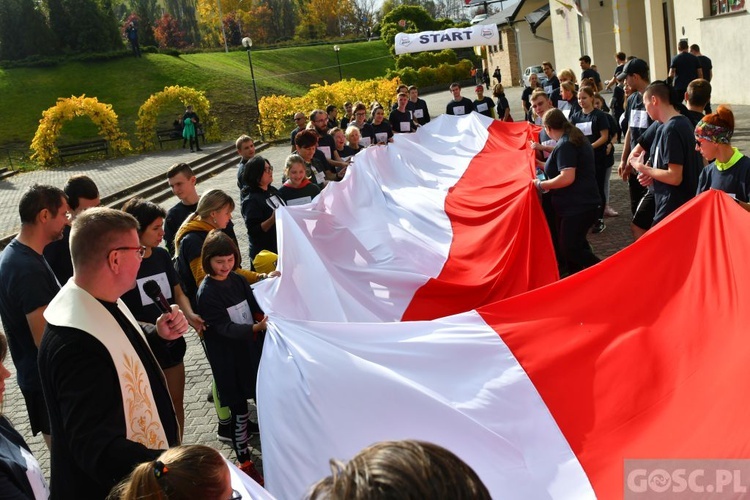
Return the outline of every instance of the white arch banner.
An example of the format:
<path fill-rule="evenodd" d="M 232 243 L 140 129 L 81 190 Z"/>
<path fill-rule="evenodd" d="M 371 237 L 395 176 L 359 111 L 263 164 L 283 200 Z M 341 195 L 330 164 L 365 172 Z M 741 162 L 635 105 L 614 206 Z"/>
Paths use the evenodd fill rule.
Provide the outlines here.
<path fill-rule="evenodd" d="M 395 51 L 396 55 L 431 50 L 442 50 L 448 48 L 458 48 L 499 44 L 499 33 L 496 25 L 476 25 L 464 28 L 454 28 L 438 31 L 428 31 L 417 33 L 398 33 L 395 37 Z"/>

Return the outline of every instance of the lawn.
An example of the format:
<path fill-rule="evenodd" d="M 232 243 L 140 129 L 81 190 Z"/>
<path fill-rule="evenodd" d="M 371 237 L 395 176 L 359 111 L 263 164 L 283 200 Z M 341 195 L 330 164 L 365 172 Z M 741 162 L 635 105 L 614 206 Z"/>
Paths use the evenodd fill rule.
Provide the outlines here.
<path fill-rule="evenodd" d="M 183 55 L 178 57 L 160 54 L 145 54 L 142 59 L 129 58 L 97 63 L 69 63 L 50 68 L 23 68 L 0 70 L 0 107 L 3 111 L 0 123 L 0 147 L 11 147 L 26 153 L 43 111 L 55 104 L 57 98 L 85 94 L 112 105 L 120 120 L 121 127 L 133 141 L 138 109 L 149 96 L 162 90 L 165 86 L 179 84 L 205 91 L 212 105 L 212 112 L 218 117 L 223 137 L 230 138 L 249 130 L 249 121 L 256 114 L 248 57 L 246 51 L 234 51 Z M 259 96 L 275 94 L 300 95 L 305 93 L 311 84 L 339 81 L 339 70 L 332 45 L 252 51 L 252 59 Z M 362 79 L 384 76 L 386 69 L 394 67 L 394 61 L 381 41 L 341 44 L 340 57 L 343 77 Z M 87 117 L 73 120 L 65 125 L 59 143 L 96 139 L 97 129 Z M 175 115 L 183 111 L 178 102 L 160 116 L 160 124 L 170 124 Z"/>

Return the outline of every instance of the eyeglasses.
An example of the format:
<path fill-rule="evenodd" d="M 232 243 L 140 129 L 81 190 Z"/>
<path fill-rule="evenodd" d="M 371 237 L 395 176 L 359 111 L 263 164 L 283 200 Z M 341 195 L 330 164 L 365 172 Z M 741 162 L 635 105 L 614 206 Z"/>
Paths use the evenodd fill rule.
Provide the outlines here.
<path fill-rule="evenodd" d="M 357 116 L 366 116 L 366 112 L 358 112 L 354 114 Z"/>
<path fill-rule="evenodd" d="M 130 250 L 136 251 L 139 257 L 139 259 L 141 259 L 145 256 L 146 250 L 146 246 L 140 245 L 142 246 L 134 247 L 118 247 L 113 249 L 109 251 L 108 255 L 115 251 Z"/>
<path fill-rule="evenodd" d="M 240 500 L 243 498 L 241 494 L 237 490 L 233 489 L 232 492 L 232 497 L 228 500 Z"/>
<path fill-rule="evenodd" d="M 264 167 L 265 172 L 273 173 L 273 167 L 269 165 Z"/>

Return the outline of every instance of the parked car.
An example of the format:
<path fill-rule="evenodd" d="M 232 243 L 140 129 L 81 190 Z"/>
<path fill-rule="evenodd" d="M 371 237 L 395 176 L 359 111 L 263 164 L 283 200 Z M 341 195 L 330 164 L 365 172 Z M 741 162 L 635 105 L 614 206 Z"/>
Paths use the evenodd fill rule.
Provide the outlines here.
<path fill-rule="evenodd" d="M 542 65 L 534 65 L 526 68 L 523 74 L 522 79 L 522 83 L 524 88 L 529 87 L 529 78 L 532 73 L 536 74 L 540 85 L 544 86 L 547 82 L 547 78 L 543 71 Z"/>
<path fill-rule="evenodd" d="M 487 19 L 488 15 L 486 14 L 478 14 L 472 18 L 470 22 L 471 25 L 479 24 L 480 23 Z"/>

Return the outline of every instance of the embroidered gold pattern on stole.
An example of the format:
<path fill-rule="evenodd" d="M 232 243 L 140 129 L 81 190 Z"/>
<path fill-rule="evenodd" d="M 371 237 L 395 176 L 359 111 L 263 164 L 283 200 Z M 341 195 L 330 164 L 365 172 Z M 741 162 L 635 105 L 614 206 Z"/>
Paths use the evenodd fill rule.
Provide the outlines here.
<path fill-rule="evenodd" d="M 149 397 L 148 378 L 139 359 L 124 354 L 125 379 L 124 384 L 127 394 L 126 401 L 127 405 L 125 418 L 133 435 L 128 438 L 151 449 L 165 449 L 169 446 L 158 436 L 165 434 L 161 430 L 161 424 L 156 411 L 155 404 Z"/>

